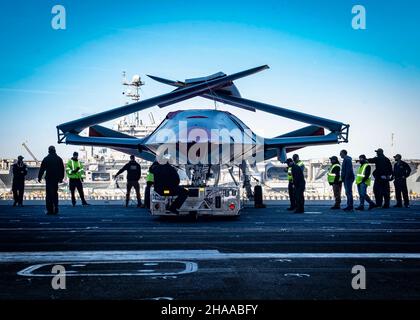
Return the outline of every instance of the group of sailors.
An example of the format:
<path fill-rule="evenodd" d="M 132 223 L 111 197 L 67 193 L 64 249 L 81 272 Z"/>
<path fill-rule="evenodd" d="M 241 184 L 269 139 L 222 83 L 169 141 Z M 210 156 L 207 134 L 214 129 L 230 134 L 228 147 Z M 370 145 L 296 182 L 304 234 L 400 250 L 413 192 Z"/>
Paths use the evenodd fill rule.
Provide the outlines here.
<path fill-rule="evenodd" d="M 349 212 L 355 210 L 363 211 L 365 208 L 365 202 L 369 203 L 368 210 L 375 208 L 381 208 L 386 209 L 390 208 L 390 182 L 394 181 L 396 201 L 395 207 L 400 208 L 402 207 L 409 208 L 409 198 L 406 178 L 410 177 L 411 171 L 410 166 L 402 160 L 402 156 L 399 154 L 394 155 L 395 163 L 393 167 L 391 161 L 384 154 L 384 150 L 380 148 L 376 150 L 376 157 L 368 158 L 362 153 L 356 161 L 359 165 L 355 174 L 353 168 L 352 159 L 348 154 L 346 150 L 341 150 L 340 155 L 342 161 L 341 165 L 337 156 L 330 156 L 331 165 L 327 175 L 328 183 L 332 186 L 335 202 L 331 209 L 334 210 L 341 209 L 341 201 L 342 187 L 344 186 L 347 202 L 343 210 Z M 305 180 L 303 172 L 305 167 L 297 154 L 294 154 L 292 159 L 287 159 L 288 171 L 288 187 L 290 202 L 290 207 L 286 210 L 292 210 L 296 213 L 304 213 L 304 202 Z M 353 184 L 356 183 L 360 201 L 358 206 L 354 208 L 353 191 Z M 367 191 L 372 183 L 372 176 L 374 177 L 373 190 L 375 201 L 370 198 Z M 371 164 L 375 164 L 375 170 L 372 172 Z"/>
<path fill-rule="evenodd" d="M 140 186 L 139 181 L 141 177 L 141 166 L 135 159 L 134 155 L 131 155 L 129 162 L 125 165 L 116 173 L 115 178 L 116 178 L 125 171 L 127 172 L 127 188 L 125 204 L 128 208 L 132 187 L 135 190 L 137 199 L 137 206 L 149 208 L 150 202 L 150 189 L 153 184 L 156 192 L 162 195 L 166 195 L 177 196 L 168 209 L 172 213 L 179 214 L 179 210 L 182 205 L 188 196 L 188 190 L 180 186 L 180 178 L 177 171 L 173 166 L 169 164 L 169 159 L 158 162 L 156 161 L 150 166 L 148 174 L 146 178 L 145 199 L 145 206 L 142 205 L 140 194 Z M 50 215 L 59 214 L 59 208 L 58 185 L 63 182 L 66 173 L 68 179 L 72 205 L 76 206 L 76 199 L 75 192 L 78 191 L 79 197 L 83 206 L 89 206 L 84 197 L 83 184 L 85 176 L 85 172 L 83 164 L 79 161 L 77 152 L 74 152 L 72 158 L 68 160 L 65 166 L 61 157 L 57 155 L 56 150 L 54 146 L 50 146 L 48 150 L 48 154 L 42 161 L 38 175 L 38 183 L 45 179 L 46 199 L 46 213 Z M 23 161 L 23 157 L 19 156 L 17 161 L 13 166 L 13 181 L 12 188 L 14 199 L 13 206 L 23 206 L 23 201 L 25 178 L 28 172 L 26 164 Z"/>
<path fill-rule="evenodd" d="M 146 203 L 143 206 L 141 202 L 139 181 L 141 176 L 141 168 L 138 162 L 136 162 L 134 155 L 130 155 L 130 161 L 117 172 L 115 178 L 125 171 L 127 172 L 127 189 L 125 206 L 128 207 L 130 199 L 131 188 L 135 188 L 137 200 L 137 207 L 150 208 L 150 190 L 153 185 L 157 193 L 163 196 L 177 196 L 168 209 L 172 213 L 179 214 L 179 210 L 187 198 L 188 196 L 188 191 L 180 185 L 180 178 L 176 169 L 169 163 L 168 159 L 157 162 L 158 161 L 153 162 L 149 169 L 146 179 L 146 185 L 144 198 Z"/>
<path fill-rule="evenodd" d="M 395 163 L 393 167 L 391 162 L 384 154 L 383 148 L 375 149 L 376 157 L 368 158 L 363 154 L 355 161 L 360 164 L 355 175 L 351 159 L 346 150 L 340 151 L 341 165 L 337 156 L 330 156 L 331 165 L 327 175 L 328 183 L 332 186 L 335 202 L 331 209 L 341 209 L 341 197 L 343 185 L 348 203 L 343 211 L 365 210 L 365 202 L 369 203 L 368 210 L 378 207 L 386 209 L 390 207 L 390 181 L 394 181 L 396 200 L 394 207 L 404 207 L 409 208 L 409 198 L 406 180 L 411 172 L 409 165 L 403 161 L 400 154 L 394 155 Z M 178 214 L 181 207 L 188 196 L 188 191 L 180 185 L 180 178 L 176 169 L 167 161 L 153 162 L 146 177 L 145 200 L 145 206 L 141 203 L 140 188 L 141 166 L 135 159 L 134 155 L 130 155 L 130 161 L 117 172 L 115 178 L 125 171 L 127 172 L 127 187 L 125 204 L 128 208 L 132 188 L 134 188 L 137 199 L 137 206 L 149 208 L 150 204 L 150 189 L 152 185 L 157 193 L 164 196 L 168 195 L 177 196 L 168 209 L 172 213 Z M 66 166 L 57 154 L 54 146 L 49 146 L 48 154 L 42 161 L 38 176 L 39 183 L 44 177 L 46 184 L 46 204 L 47 214 L 58 214 L 58 184 L 62 183 L 66 173 L 68 178 L 72 205 L 76 205 L 75 191 L 77 190 L 83 206 L 89 205 L 84 198 L 83 183 L 86 174 L 83 165 L 79 160 L 77 151 L 73 153 L 73 157 L 67 161 Z M 297 213 L 304 213 L 304 195 L 306 183 L 304 173 L 305 167 L 298 154 L 294 154 L 292 158 L 286 160 L 287 165 L 288 187 L 290 206 L 287 210 Z M 28 171 L 21 155 L 12 167 L 13 177 L 12 188 L 14 200 L 13 206 L 23 206 L 24 182 Z M 355 181 L 360 199 L 359 207 L 354 208 L 353 193 L 353 185 Z M 372 182 L 371 176 L 374 176 L 373 192 L 375 196 L 375 203 L 369 196 L 367 191 Z M 375 169 L 372 173 L 371 164 L 375 164 Z"/>

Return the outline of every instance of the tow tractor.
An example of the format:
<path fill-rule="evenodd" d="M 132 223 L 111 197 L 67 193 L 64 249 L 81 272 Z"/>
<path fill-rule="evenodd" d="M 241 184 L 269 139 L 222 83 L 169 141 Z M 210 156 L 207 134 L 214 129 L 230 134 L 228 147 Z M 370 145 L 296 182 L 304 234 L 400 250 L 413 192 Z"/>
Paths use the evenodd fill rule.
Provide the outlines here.
<path fill-rule="evenodd" d="M 188 215 L 235 216 L 239 216 L 242 205 L 241 202 L 241 189 L 230 171 L 232 177 L 235 183 L 235 186 L 218 186 L 218 180 L 220 173 L 220 167 L 210 166 L 200 166 L 185 167 L 187 174 L 191 179 L 191 184 L 184 186 L 188 191 L 188 197 L 179 210 L 179 215 Z M 175 195 L 171 195 L 169 190 L 165 190 L 163 195 L 159 194 L 151 187 L 150 207 L 151 215 L 156 216 L 177 216 L 167 210 L 176 197 Z M 211 171 L 216 178 L 214 185 L 210 186 L 206 185 Z"/>
<path fill-rule="evenodd" d="M 188 197 L 187 199 L 179 210 L 180 215 L 189 215 L 193 214 L 200 215 L 227 216 L 239 216 L 241 207 L 239 187 L 229 187 L 207 186 L 205 187 L 185 187 L 188 191 Z M 151 214 L 157 216 L 161 216 L 176 215 L 169 212 L 168 209 L 172 202 L 177 196 L 171 196 L 169 190 L 164 190 L 164 196 L 160 195 L 151 188 Z"/>

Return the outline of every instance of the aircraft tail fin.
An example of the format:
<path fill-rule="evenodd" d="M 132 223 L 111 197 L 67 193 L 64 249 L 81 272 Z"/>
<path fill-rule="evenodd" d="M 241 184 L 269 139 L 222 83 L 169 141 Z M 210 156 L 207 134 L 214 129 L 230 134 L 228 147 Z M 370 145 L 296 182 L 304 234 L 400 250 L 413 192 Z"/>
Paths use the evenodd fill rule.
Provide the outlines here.
<path fill-rule="evenodd" d="M 293 137 L 306 136 L 321 136 L 325 134 L 325 131 L 323 127 L 312 125 L 311 125 L 300 129 L 286 133 L 276 137 L 277 138 Z"/>
<path fill-rule="evenodd" d="M 129 138 L 135 139 L 135 137 L 116 131 L 99 125 L 96 125 L 89 127 L 89 137 L 101 137 L 120 138 L 126 138 L 131 139 Z"/>
<path fill-rule="evenodd" d="M 176 80 L 172 80 L 150 75 L 147 76 L 158 82 L 176 87 L 176 88 L 173 92 L 180 90 L 181 88 L 201 83 L 218 78 L 226 76 L 224 73 L 220 72 L 215 74 L 205 77 L 190 79 L 186 79 L 185 82 Z M 241 94 L 236 86 L 233 82 L 228 82 L 225 86 L 209 91 L 211 92 L 201 94 L 200 96 L 208 99 L 220 102 L 225 103 L 222 96 L 230 96 L 240 98 Z M 250 111 L 255 112 L 256 110 L 254 107 L 246 105 L 230 103 L 231 105 Z M 162 108 L 171 104 L 169 103 L 162 103 L 157 106 Z"/>
<path fill-rule="evenodd" d="M 325 136 L 325 131 L 323 127 L 315 126 L 316 125 L 311 125 L 306 127 L 293 131 L 286 133 L 271 139 L 265 139 L 265 159 L 269 159 L 275 157 L 276 155 L 281 157 L 280 161 L 286 161 L 286 154 L 302 148 L 306 146 L 310 146 L 324 144 L 337 143 L 337 136 L 333 132 Z"/>

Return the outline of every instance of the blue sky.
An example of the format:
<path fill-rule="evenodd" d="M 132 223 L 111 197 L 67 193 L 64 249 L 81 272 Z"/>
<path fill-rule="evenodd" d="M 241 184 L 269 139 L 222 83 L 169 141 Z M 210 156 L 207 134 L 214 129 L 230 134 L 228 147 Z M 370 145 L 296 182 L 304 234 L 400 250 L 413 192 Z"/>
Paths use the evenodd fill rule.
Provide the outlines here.
<path fill-rule="evenodd" d="M 124 104 L 121 84 L 121 72 L 151 74 L 180 80 L 221 71 L 231 73 L 263 64 L 269 64 L 271 69 L 236 82 L 244 97 L 294 109 L 349 123 L 351 127 L 349 144 L 306 148 L 300 152 L 304 158 L 330 156 L 344 147 L 355 156 L 361 153 L 371 154 L 380 145 L 389 154 L 397 151 L 410 158 L 419 158 L 418 124 L 420 112 L 420 29 L 418 25 L 420 8 L 419 1 L 216 1 L 82 1 L 18 1 L 2 0 L 0 4 L 0 122 L 0 157 L 15 157 L 21 153 L 28 156 L 20 145 L 26 140 L 40 158 L 49 144 L 56 144 L 56 124 Z M 298 128 L 301 124 L 259 112 L 252 113 L 219 104 L 219 109 L 232 111 L 259 134 L 270 137 Z M 163 118 L 167 112 L 182 108 L 213 107 L 210 101 L 197 98 L 164 109 L 152 108 L 156 118 Z M 364 4 L 367 14 L 367 30 L 352 30 L 351 25 L 351 7 L 356 4 Z M 67 30 L 51 29 L 51 8 L 57 3 L 65 6 L 67 13 Z M 145 78 L 146 84 L 142 92 L 145 98 L 166 92 L 169 88 Z M 72 153 L 73 147 L 60 146 L 59 151 L 66 157 Z M 391 149 L 391 133 L 395 133 L 395 147 Z M 141 113 L 146 120 L 149 110 Z"/>

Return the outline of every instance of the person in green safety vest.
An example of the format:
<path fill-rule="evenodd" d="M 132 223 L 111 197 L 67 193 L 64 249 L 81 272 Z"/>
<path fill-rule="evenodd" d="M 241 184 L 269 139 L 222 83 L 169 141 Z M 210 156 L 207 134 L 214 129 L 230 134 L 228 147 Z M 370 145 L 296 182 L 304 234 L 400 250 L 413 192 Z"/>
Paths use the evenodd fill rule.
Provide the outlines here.
<path fill-rule="evenodd" d="M 305 169 L 305 166 L 303 162 L 304 161 L 301 161 L 298 154 L 294 154 L 292 157 L 293 160 L 296 165 L 299 166 L 302 170 L 303 173 Z"/>
<path fill-rule="evenodd" d="M 156 162 L 155 160 L 150 167 L 146 177 L 146 181 L 145 196 L 144 195 L 145 202 L 144 206 L 149 209 L 150 209 L 150 191 L 151 187 L 154 183 L 154 174 L 150 171 L 152 171 L 154 166 L 158 164 L 157 160 Z"/>
<path fill-rule="evenodd" d="M 335 202 L 334 206 L 331 207 L 332 210 L 340 209 L 341 201 L 342 182 L 341 177 L 341 167 L 337 156 L 331 156 L 330 159 L 331 165 L 328 172 L 327 177 L 328 183 L 332 186 Z"/>
<path fill-rule="evenodd" d="M 376 205 L 370 198 L 367 193 L 367 189 L 371 184 L 371 167 L 365 155 L 360 155 L 359 158 L 360 167 L 358 169 L 356 177 L 356 183 L 360 199 L 360 205 L 354 209 L 362 211 L 364 210 L 364 205 L 365 199 L 369 204 L 369 210 L 373 209 Z"/>
<path fill-rule="evenodd" d="M 295 188 L 294 186 L 292 174 L 292 164 L 289 165 L 291 166 L 288 165 L 287 170 L 286 168 L 288 183 L 288 191 L 290 203 L 290 207 L 286 209 L 289 211 L 293 211 L 296 210 Z M 299 155 L 295 153 L 292 157 L 293 159 L 290 158 L 286 160 L 287 165 L 291 161 L 293 162 L 301 168 L 303 173 L 305 167 L 303 162 L 299 160 Z"/>
<path fill-rule="evenodd" d="M 83 206 L 90 205 L 86 201 L 84 196 L 83 187 L 82 183 L 85 176 L 84 168 L 82 164 L 78 159 L 78 153 L 74 152 L 72 158 L 67 162 L 66 166 L 66 170 L 67 176 L 69 180 L 69 189 L 70 187 L 72 205 L 74 206 L 76 205 L 75 190 L 77 189 L 80 198 Z"/>

